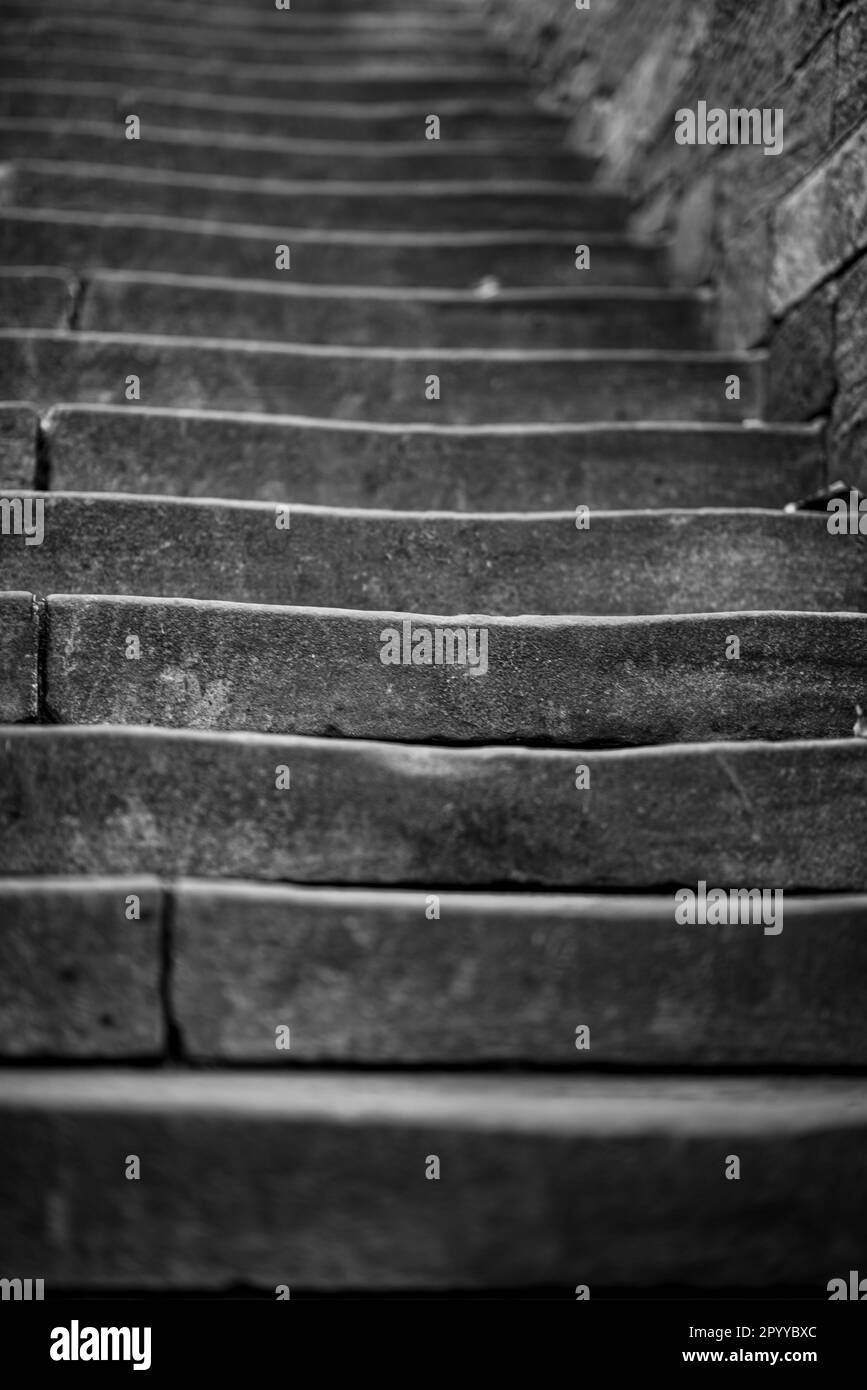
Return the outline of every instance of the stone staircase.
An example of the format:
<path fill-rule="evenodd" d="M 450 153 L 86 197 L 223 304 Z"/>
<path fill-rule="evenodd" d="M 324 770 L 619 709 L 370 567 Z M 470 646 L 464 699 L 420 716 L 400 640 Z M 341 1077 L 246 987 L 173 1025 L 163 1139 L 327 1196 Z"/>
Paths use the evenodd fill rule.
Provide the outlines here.
<path fill-rule="evenodd" d="M 867 742 L 852 735 L 867 704 L 867 551 L 862 538 L 829 535 L 826 513 L 784 507 L 828 485 L 822 424 L 763 423 L 763 355 L 715 350 L 713 297 L 668 286 L 665 247 L 631 239 L 625 191 L 604 187 L 487 32 L 476 5 L 294 0 L 289 12 L 261 3 L 0 0 L 0 483 L 7 506 L 0 544 L 0 938 L 1 1275 L 45 1277 L 49 1292 L 472 1293 L 542 1290 L 560 1298 L 668 1290 L 802 1290 L 816 1297 L 865 1257 L 867 874 Z M 675 892 L 697 887 L 784 890 L 783 929 L 676 922 Z M 446 629 L 485 641 L 485 664 L 405 664 Z"/>

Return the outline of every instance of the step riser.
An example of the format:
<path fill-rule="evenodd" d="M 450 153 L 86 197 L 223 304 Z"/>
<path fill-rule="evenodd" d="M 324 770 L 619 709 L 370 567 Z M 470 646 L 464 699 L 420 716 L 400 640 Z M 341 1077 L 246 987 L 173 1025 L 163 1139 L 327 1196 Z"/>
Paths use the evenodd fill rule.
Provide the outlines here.
<path fill-rule="evenodd" d="M 127 114 L 146 112 L 148 125 L 271 137 L 347 140 L 417 140 L 429 112 L 423 102 L 374 106 L 367 104 L 255 100 L 230 102 L 215 95 L 145 88 L 139 84 L 124 91 L 122 84 L 97 83 L 93 84 L 57 83 L 58 92 L 8 81 L 0 84 L 0 112 L 8 118 L 50 117 L 57 121 L 122 121 Z M 474 139 L 500 140 L 516 151 L 545 143 L 549 151 L 562 143 L 563 123 L 528 104 L 471 101 L 438 103 L 437 112 L 450 143 Z"/>
<path fill-rule="evenodd" d="M 435 895 L 268 888 L 184 882 L 174 885 L 126 877 L 113 880 L 0 880 L 0 928 L 5 966 L 0 988 L 0 1055 L 6 1058 L 116 1059 L 162 1055 L 167 1043 L 160 992 L 163 934 L 170 919 L 169 1005 L 182 1056 L 189 1061 L 270 1064 L 452 1065 L 509 1063 L 569 1067 L 865 1065 L 867 1049 L 863 1012 L 846 984 L 867 968 L 867 898 L 793 899 L 786 903 L 783 933 L 765 937 L 761 922 L 711 928 L 689 935 L 674 920 L 673 897 L 613 898 Z M 290 1050 L 275 1049 L 276 1027 L 290 1027 Z M 666 1000 L 665 1028 L 654 1026 L 660 997 Z M 576 1028 L 587 1027 L 589 1047 L 576 1048 Z M 134 928 L 128 917 L 131 895 L 139 899 Z"/>
<path fill-rule="evenodd" d="M 96 278 L 89 283 L 78 325 L 83 330 L 241 338 L 365 347 L 379 344 L 452 348 L 460 347 L 565 348 L 712 348 L 712 303 L 687 295 L 642 299 L 622 295 L 579 300 L 540 295 L 536 302 L 507 303 L 495 298 L 466 303 L 435 303 L 407 297 L 401 300 L 351 298 L 347 296 L 307 297 L 293 293 L 252 293 L 240 283 L 226 289 L 197 287 L 171 282 L 164 285 Z M 32 314 L 36 327 L 64 326 L 63 316 L 42 311 L 29 285 L 25 285 L 9 323 L 25 325 Z"/>
<path fill-rule="evenodd" d="M 0 376 L 10 399 L 30 401 L 43 408 L 59 402 L 122 403 L 129 374 L 139 376 L 143 404 L 167 407 L 197 406 L 243 411 L 308 413 L 329 418 L 446 424 L 646 419 L 736 421 L 761 415 L 761 362 L 754 357 L 716 356 L 520 354 L 507 359 L 487 353 L 472 357 L 442 351 L 383 354 L 273 345 L 272 349 L 236 341 L 192 340 L 0 330 Z M 726 378 L 733 373 L 741 378 L 741 400 L 726 400 Z M 431 377 L 439 377 L 440 399 L 426 398 L 437 388 Z"/>
<path fill-rule="evenodd" d="M 848 738 L 857 722 L 856 706 L 867 697 L 867 617 L 730 616 L 608 625 L 584 621 L 507 623 L 499 619 L 376 614 L 364 615 L 69 597 L 49 598 L 46 607 L 45 709 L 50 722 L 69 724 L 125 724 L 423 742 L 535 742 L 566 747 L 743 739 Z M 140 660 L 126 659 L 130 633 L 140 640 Z M 732 633 L 740 642 L 738 659 L 728 658 Z M 396 661 L 383 664 L 387 633 Z M 443 647 L 438 666 L 434 646 L 438 633 Z"/>
<path fill-rule="evenodd" d="M 867 611 L 867 574 L 859 538 L 830 536 L 822 516 L 761 513 L 639 513 L 591 517 L 590 530 L 577 531 L 572 517 L 434 517 L 290 509 L 290 530 L 277 529 L 275 507 L 102 497 L 45 496 L 43 543 L 26 546 L 20 536 L 0 536 L 0 577 L 7 588 L 38 593 L 86 593 L 210 599 L 254 603 L 431 613 L 635 615 L 748 611 Z"/>
<path fill-rule="evenodd" d="M 824 439 L 820 431 L 727 428 L 593 427 L 444 432 L 331 426 L 328 421 L 252 420 L 247 417 L 77 407 L 53 410 L 45 423 L 45 446 L 52 485 L 57 490 L 147 493 L 301 503 L 322 506 L 463 511 L 568 511 L 580 497 L 591 509 L 746 506 L 779 508 L 783 502 L 816 494 L 826 483 Z M 33 423 L 22 444 L 17 486 L 33 486 Z M 5 415 L 0 407 L 0 439 Z"/>
<path fill-rule="evenodd" d="M 275 247 L 290 236 L 293 281 L 305 283 L 471 288 L 492 274 L 505 286 L 659 285 L 663 278 L 664 254 L 661 248 L 634 246 L 592 235 L 582 241 L 591 248 L 591 269 L 579 272 L 575 266 L 575 246 L 583 235 L 541 238 L 515 236 L 514 244 L 503 238 L 466 237 L 427 245 L 419 238 L 369 234 L 366 242 L 326 231 L 300 233 L 276 226 L 269 232 L 250 227 L 233 230 L 231 223 L 198 223 L 179 219 L 148 224 L 134 217 L 112 224 L 111 213 L 104 217 L 58 213 L 0 208 L 0 256 L 5 265 L 64 265 L 83 270 L 89 267 L 221 274 L 259 278 L 273 274 L 277 284 L 285 273 L 275 270 Z"/>
<path fill-rule="evenodd" d="M 7 724 L 35 720 L 38 712 L 37 649 L 38 645 L 38 618 L 31 595 L 18 592 L 0 592 L 0 693 L 0 719 Z"/>
<path fill-rule="evenodd" d="M 12 406 L 0 404 L 0 492 L 16 491 L 33 487 L 36 480 L 35 473 L 38 417 L 27 406 Z"/>
<path fill-rule="evenodd" d="M 454 750 L 341 741 L 142 730 L 5 726 L 0 733 L 0 827 L 3 831 L 2 872 L 10 874 L 80 873 L 186 875 L 308 882 L 456 888 L 508 886 L 629 890 L 706 884 L 788 891 L 864 891 L 867 886 L 867 741 L 707 745 L 614 753 L 520 749 Z M 576 766 L 588 769 L 589 789 L 576 788 Z M 275 786 L 289 769 L 290 787 Z"/>
<path fill-rule="evenodd" d="M 282 148 L 252 143 L 248 146 L 218 134 L 156 126 L 144 113 L 140 142 L 125 139 L 123 123 L 97 123 L 98 130 L 69 128 L 68 122 L 53 130 L 52 123 L 39 121 L 40 129 L 22 128 L 24 123 L 0 119 L 0 159 L 61 160 L 124 166 L 131 175 L 140 167 L 201 175 L 323 180 L 427 180 L 542 179 L 580 184 L 592 178 L 594 163 L 575 155 L 552 153 L 546 148 L 513 150 L 499 140 L 483 143 L 478 151 L 456 149 L 454 141 L 427 142 L 422 119 L 395 150 L 356 131 L 356 141 L 330 142 L 321 139 L 308 142 L 281 140 Z"/>
<path fill-rule="evenodd" d="M 313 1076 L 149 1077 L 134 1074 L 12 1072 L 0 1078 L 4 1148 L 3 1221 L 8 1268 L 41 1270 L 48 1286 L 146 1288 L 259 1286 L 273 1298 L 276 1287 L 363 1290 L 496 1288 L 561 1285 L 571 1297 L 578 1281 L 593 1287 L 692 1283 L 721 1287 L 809 1284 L 824 1299 L 830 1275 L 858 1267 L 866 1218 L 863 1177 L 867 1148 L 863 1093 L 844 1083 L 658 1083 L 651 1093 L 627 1081 L 601 1092 L 574 1080 L 505 1082 L 492 1078 Z M 731 1152 L 738 1153 L 751 1180 L 720 1185 Z M 142 1182 L 125 1180 L 126 1154 L 142 1156 Z M 441 1178 L 433 1191 L 424 1174 L 432 1153 L 441 1161 Z M 53 1198 L 46 1219 L 46 1185 Z"/>
<path fill-rule="evenodd" d="M 46 269 L 7 274 L 4 268 L 0 268 L 0 323 L 5 328 L 36 328 L 60 330 L 68 327 L 74 302 L 75 286 L 73 278 L 65 272 Z"/>
<path fill-rule="evenodd" d="M 45 161 L 39 166 L 15 165 L 0 194 L 4 202 L 21 206 L 108 214 L 120 207 L 126 213 L 222 220 L 252 224 L 290 228 L 408 231 L 558 230 L 572 238 L 571 228 L 581 229 L 575 236 L 622 229 L 626 215 L 622 196 L 594 191 L 533 192 L 533 185 L 515 184 L 506 192 L 500 182 L 488 193 L 481 182 L 461 185 L 467 191 L 455 191 L 446 182 L 438 189 L 436 180 L 407 183 L 359 183 L 330 187 L 326 182 L 278 183 L 272 192 L 253 181 L 241 188 L 215 177 L 196 182 L 179 173 L 174 182 L 166 171 L 118 168 L 114 165 L 74 165 Z M 267 260 L 273 264 L 274 247 Z M 570 262 L 575 275 L 574 252 Z"/>

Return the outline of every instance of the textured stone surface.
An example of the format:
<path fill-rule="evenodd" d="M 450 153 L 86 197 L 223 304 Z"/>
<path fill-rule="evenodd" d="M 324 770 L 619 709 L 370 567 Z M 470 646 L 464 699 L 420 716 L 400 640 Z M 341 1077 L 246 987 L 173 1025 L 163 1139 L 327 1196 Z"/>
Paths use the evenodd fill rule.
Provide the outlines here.
<path fill-rule="evenodd" d="M 773 308 L 778 315 L 806 296 L 812 288 L 837 271 L 859 251 L 867 248 L 867 124 L 865 120 L 828 159 L 806 177 L 777 207 L 774 222 L 774 258 L 770 290 Z"/>
<path fill-rule="evenodd" d="M 397 346 L 521 348 L 706 348 L 712 346 L 710 327 L 713 305 L 710 296 L 656 289 L 601 290 L 580 288 L 508 289 L 486 296 L 468 291 L 360 289 L 343 285 L 315 287 L 285 283 L 103 271 L 90 277 L 79 327 L 95 331 L 174 334 L 366 346 L 379 343 Z"/>
<path fill-rule="evenodd" d="M 284 501 L 326 506 L 516 511 L 565 510 L 578 503 L 601 508 L 729 506 L 775 506 L 816 493 L 826 482 L 824 434 L 820 427 L 761 427 L 673 424 L 461 427 L 364 425 L 298 418 L 140 408 L 71 406 L 52 409 L 44 423 L 53 487 L 59 490 L 144 493 Z"/>
<path fill-rule="evenodd" d="M 829 413 L 835 389 L 834 359 L 834 295 L 828 287 L 821 287 L 789 312 L 771 337 L 768 364 L 768 411 L 772 418 L 797 420 Z"/>
<path fill-rule="evenodd" d="M 121 876 L 115 880 L 0 879 L 0 945 L 4 965 L 0 978 L 0 1054 L 6 1057 L 113 1058 L 156 1056 L 164 1041 L 161 998 L 161 888 L 153 881 Z M 127 912 L 136 910 L 129 897 L 139 898 L 139 920 L 128 919 Z"/>
<path fill-rule="evenodd" d="M 144 109 L 155 126 L 272 136 L 277 129 L 287 138 L 390 140 L 414 140 L 424 128 L 428 108 L 422 100 L 380 103 L 336 101 L 330 102 L 248 96 L 232 97 L 197 90 L 150 88 L 146 77 L 124 92 L 117 83 L 54 79 L 50 82 L 0 78 L 0 113 L 21 118 L 38 116 L 66 120 L 114 121 L 131 112 L 133 105 Z M 471 96 L 437 101 L 437 112 L 450 140 L 497 137 L 515 149 L 544 140 L 550 149 L 558 149 L 563 140 L 563 123 L 528 99 L 503 101 Z M 366 36 L 362 30 L 350 42 L 382 45 L 384 36 Z"/>
<path fill-rule="evenodd" d="M 0 490 L 11 490 L 34 487 L 35 479 L 36 447 L 38 417 L 35 411 L 25 404 L 0 402 Z"/>
<path fill-rule="evenodd" d="M 128 374 L 140 376 L 142 403 L 157 406 L 201 406 L 271 412 L 299 411 L 338 418 L 441 423 L 480 423 L 689 418 L 736 421 L 761 414 L 764 360 L 762 356 L 649 350 L 610 352 L 567 350 L 348 348 L 147 335 L 0 330 L 0 373 L 12 395 L 40 402 L 122 403 Z M 726 400 L 725 383 L 731 373 L 741 377 L 741 400 Z M 440 399 L 426 398 L 431 374 L 440 377 Z"/>
<path fill-rule="evenodd" d="M 8 269 L 4 267 L 0 269 L 0 323 L 6 328 L 31 328 L 62 329 L 67 327 L 75 289 L 74 279 L 66 270 L 45 268 L 33 269 Z"/>
<path fill-rule="evenodd" d="M 426 893 L 328 890 L 184 881 L 173 890 L 172 1008 L 186 1055 L 208 1061 L 276 1063 L 470 1063 L 520 1061 L 551 1065 L 862 1065 L 867 1058 L 867 1026 L 850 983 L 867 969 L 867 898 L 788 899 L 779 936 L 765 936 L 761 926 L 688 927 L 674 924 L 673 895 L 616 898 L 546 895 L 438 895 L 438 919 Z M 290 1052 L 277 1051 L 274 1039 L 279 1024 L 290 1026 Z M 576 1028 L 589 1027 L 589 1049 L 576 1049 Z"/>
<path fill-rule="evenodd" d="M 838 388 L 832 411 L 830 464 L 834 477 L 840 476 L 867 491 L 867 364 L 867 254 L 864 254 L 840 281 L 836 320 L 835 365 Z"/>
<path fill-rule="evenodd" d="M 599 186 L 535 180 L 455 180 L 424 178 L 399 182 L 387 180 L 330 181 L 321 179 L 249 178 L 239 175 L 202 175 L 147 166 L 128 168 L 116 161 L 93 164 L 31 159 L 13 164 L 2 201 L 23 206 L 108 213 L 120 208 L 128 213 L 221 219 L 263 226 L 283 224 L 281 242 L 292 227 L 326 230 L 338 226 L 357 230 L 474 231 L 578 228 L 576 240 L 596 231 L 616 231 L 623 226 L 627 204 L 622 194 L 604 191 Z"/>
<path fill-rule="evenodd" d="M 609 752 L 515 748 L 451 749 L 338 740 L 124 728 L 5 725 L 0 732 L 0 871 L 7 873 L 147 873 L 294 880 L 302 882 L 457 888 L 521 886 L 634 889 L 698 883 L 810 891 L 863 891 L 867 886 L 867 740 L 689 745 Z M 589 769 L 590 788 L 577 789 L 576 766 Z M 276 788 L 288 767 L 290 787 Z"/>
<path fill-rule="evenodd" d="M 177 600 L 101 599 L 68 596 L 48 599 L 45 699 L 49 719 L 64 724 L 138 724 L 427 742 L 540 742 L 577 746 L 741 739 L 844 738 L 852 735 L 859 705 L 867 706 L 867 615 L 756 615 L 632 620 L 468 618 L 257 607 Z M 384 665 L 382 632 L 405 632 L 408 657 L 414 633 L 465 629 L 467 624 L 485 629 L 470 641 L 470 665 Z M 127 659 L 126 644 L 130 632 L 139 638 L 141 659 Z M 738 637 L 741 656 L 733 661 L 725 654 L 732 634 Z"/>
<path fill-rule="evenodd" d="M 424 117 L 419 118 L 415 131 L 405 141 L 301 139 L 161 126 L 145 114 L 139 140 L 124 139 L 122 118 L 109 122 L 0 117 L 0 158 L 12 159 L 74 160 L 80 164 L 121 164 L 127 169 L 188 171 L 195 175 L 242 176 L 246 179 L 268 179 L 278 170 L 281 180 L 316 179 L 326 170 L 329 179 L 355 181 L 532 179 L 582 183 L 593 177 L 594 161 L 554 149 L 541 139 L 534 148 L 511 148 L 500 139 L 468 141 L 426 141 Z"/>
<path fill-rule="evenodd" d="M 396 513 L 291 507 L 288 530 L 277 530 L 274 505 L 45 494 L 45 541 L 31 548 L 0 536 L 0 582 L 40 594 L 85 592 L 431 613 L 558 614 L 615 615 L 750 610 L 867 612 L 867 556 L 859 537 L 829 535 L 825 514 L 752 511 L 591 514 L 589 530 L 576 530 L 574 513 L 527 515 Z"/>
<path fill-rule="evenodd" d="M 834 119 L 835 137 L 839 138 L 849 127 L 862 119 L 867 111 L 867 69 L 864 62 L 864 55 L 867 50 L 867 15 L 860 5 L 851 5 L 843 15 L 838 34 L 837 63 Z"/>
<path fill-rule="evenodd" d="M 472 288 L 493 275 L 505 286 L 590 286 L 659 284 L 663 273 L 663 249 L 600 231 L 581 241 L 591 249 L 590 269 L 579 273 L 575 267 L 576 236 L 553 231 L 470 231 L 462 233 L 386 232 L 299 228 L 113 212 L 101 214 L 5 207 L 0 200 L 0 253 L 9 265 L 34 257 L 47 264 L 61 259 L 80 270 L 111 268 L 221 274 L 259 278 L 272 275 L 275 285 L 285 283 L 287 273 L 275 269 L 275 246 L 288 243 L 291 247 L 292 283 L 305 283 Z"/>
<path fill-rule="evenodd" d="M 862 1177 L 867 1151 L 867 1103 L 862 1082 L 821 1079 L 672 1080 L 423 1076 L 382 1078 L 319 1073 L 303 1076 L 8 1071 L 0 1076 L 0 1106 L 6 1141 L 2 1158 L 4 1247 L 10 1268 L 41 1268 L 50 1286 L 207 1287 L 289 1285 L 292 1289 L 497 1288 L 543 1285 L 637 1286 L 682 1281 L 708 1286 L 810 1284 L 824 1298 L 829 1273 L 857 1267 L 866 1212 Z M 740 1155 L 750 1181 L 725 1182 L 725 1154 Z M 126 1182 L 122 1155 L 142 1155 L 143 1181 Z M 427 1155 L 441 1159 L 440 1181 L 425 1181 Z M 62 1216 L 46 1229 L 46 1198 Z"/>
<path fill-rule="evenodd" d="M 37 644 L 38 634 L 37 617 L 32 596 L 27 592 L 0 592 L 0 718 L 7 723 L 35 719 L 37 712 Z M 23 536 L 3 535 L 2 546 L 21 546 L 25 544 Z"/>

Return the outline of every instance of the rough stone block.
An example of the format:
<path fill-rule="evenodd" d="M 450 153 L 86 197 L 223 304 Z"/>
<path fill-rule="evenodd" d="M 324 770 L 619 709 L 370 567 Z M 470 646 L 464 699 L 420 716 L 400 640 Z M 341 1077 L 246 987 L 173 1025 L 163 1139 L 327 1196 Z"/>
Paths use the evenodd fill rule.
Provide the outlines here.
<path fill-rule="evenodd" d="M 0 490 L 10 493 L 20 489 L 32 488 L 35 483 L 36 453 L 38 421 L 38 414 L 26 404 L 10 403 L 0 403 Z"/>
<path fill-rule="evenodd" d="M 769 346 L 768 387 L 768 412 L 773 419 L 807 419 L 829 412 L 835 389 L 834 366 L 834 295 L 830 288 L 821 287 L 789 312 L 773 332 Z"/>
<path fill-rule="evenodd" d="M 867 255 L 863 255 L 839 282 L 834 363 L 838 388 L 833 405 L 830 440 L 832 474 L 858 486 L 867 492 L 867 370 L 865 366 L 867 355 Z"/>
<path fill-rule="evenodd" d="M 43 268 L 35 269 L 19 269 L 3 267 L 0 271 L 0 322 L 6 328 L 29 328 L 62 329 L 67 327 L 75 293 L 75 281 L 67 270 Z"/>
<path fill-rule="evenodd" d="M 7 723 L 36 719 L 38 706 L 37 650 L 38 646 L 38 621 L 33 596 L 28 592 L 0 592 L 0 718 Z M 23 536 L 3 535 L 3 546 L 25 545 Z"/>

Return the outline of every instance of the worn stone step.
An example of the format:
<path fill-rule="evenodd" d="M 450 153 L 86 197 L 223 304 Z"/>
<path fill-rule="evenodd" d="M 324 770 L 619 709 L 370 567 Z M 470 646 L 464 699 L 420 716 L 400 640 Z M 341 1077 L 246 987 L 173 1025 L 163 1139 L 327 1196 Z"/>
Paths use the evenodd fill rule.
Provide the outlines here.
<path fill-rule="evenodd" d="M 5 724 L 36 719 L 38 710 L 38 681 L 37 676 L 38 620 L 34 601 L 29 593 L 10 591 L 0 592 L 0 718 Z M 16 524 L 16 513 L 7 506 L 7 499 L 0 497 L 0 515 L 4 545 L 11 543 L 7 539 L 7 526 Z M 23 535 L 13 539 L 20 544 L 27 544 Z"/>
<path fill-rule="evenodd" d="M 239 1286 L 331 1291 L 450 1290 L 559 1287 L 572 1299 L 577 1289 L 663 1285 L 761 1288 L 789 1283 L 813 1287 L 824 1300 L 829 1279 L 859 1266 L 867 1208 L 863 1175 L 867 1152 L 867 1095 L 858 1079 L 549 1077 L 312 1073 L 298 1075 L 17 1069 L 0 1072 L 0 1110 L 4 1131 L 2 1212 L 9 1269 L 40 1269 L 48 1288 L 228 1289 Z M 127 1182 L 125 1154 L 140 1156 L 142 1181 Z M 741 1181 L 725 1181 L 731 1154 L 743 1163 Z M 46 1228 L 46 1183 L 52 1196 Z"/>
<path fill-rule="evenodd" d="M 867 890 L 867 739 L 689 744 L 637 750 L 595 751 L 494 746 L 464 749 L 346 740 L 111 726 L 5 725 L 0 731 L 0 872 L 7 874 L 159 874 L 424 888 L 531 887 L 626 890 L 714 886 L 809 892 Z"/>
<path fill-rule="evenodd" d="M 461 424 L 643 419 L 739 421 L 762 414 L 765 357 L 761 354 L 650 350 L 606 351 L 583 349 L 498 349 L 356 348 L 121 333 L 63 332 L 0 329 L 0 376 L 10 397 L 31 401 L 43 407 L 62 402 L 122 403 L 132 375 L 139 378 L 140 401 L 151 406 L 207 407 L 266 412 L 304 411 L 329 418 Z M 740 400 L 728 400 L 726 382 L 734 374 L 740 379 Z"/>
<path fill-rule="evenodd" d="M 183 880 L 172 887 L 171 1009 L 185 1056 L 208 1062 L 464 1065 L 515 1062 L 552 1066 L 858 1066 L 867 1061 L 867 1029 L 859 999 L 849 984 L 867 969 L 867 897 L 788 898 L 777 922 L 769 901 L 765 920 L 748 916 L 746 923 L 701 928 L 675 924 L 673 895 L 613 897 L 377 892 Z M 290 1027 L 289 1052 L 275 1048 L 276 1028 Z M 576 1047 L 579 1027 L 587 1027 L 586 1047 Z"/>
<path fill-rule="evenodd" d="M 595 160 L 563 151 L 552 151 L 544 144 L 516 149 L 499 137 L 469 141 L 426 141 L 424 118 L 419 121 L 413 136 L 396 142 L 359 138 L 344 140 L 290 138 L 159 125 L 140 107 L 141 139 L 125 139 L 123 121 L 0 117 L 0 159 L 53 160 L 124 166 L 128 172 L 141 168 L 213 176 L 242 176 L 248 188 L 251 180 L 347 180 L 352 182 L 406 180 L 528 180 L 583 184 L 593 178 Z"/>
<path fill-rule="evenodd" d="M 292 283 L 336 283 L 472 288 L 493 278 L 504 286 L 661 285 L 664 279 L 665 247 L 603 232 L 567 234 L 541 230 L 440 233 L 337 230 L 243 224 L 121 212 L 92 213 L 67 210 L 0 206 L 0 256 L 6 264 L 64 264 L 81 271 L 93 268 L 219 274 L 257 278 L 272 276 L 275 284 L 284 283 L 288 272 L 276 270 L 276 246 L 290 245 Z M 589 269 L 576 271 L 576 244 L 590 247 Z"/>
<path fill-rule="evenodd" d="M 294 0 L 290 12 L 243 4 L 212 3 L 208 0 L 150 0 L 144 15 L 139 0 L 77 0 L 76 13 L 95 17 L 123 18 L 137 23 L 145 18 L 182 24 L 203 23 L 216 32 L 235 31 L 239 27 L 250 33 L 261 33 L 267 37 L 296 31 L 340 34 L 346 31 L 388 33 L 398 30 L 476 34 L 488 33 L 481 16 L 462 6 L 407 7 L 403 4 L 377 4 L 375 8 L 358 9 L 354 4 L 331 5 Z M 48 19 L 59 13 L 64 17 L 70 12 L 66 0 L 1 0 L 0 13 L 3 17 L 32 19 L 35 13 Z"/>
<path fill-rule="evenodd" d="M 421 100 L 435 113 L 437 100 L 459 97 L 527 100 L 526 78 L 481 61 L 454 64 L 451 56 L 437 67 L 426 61 L 397 60 L 372 50 L 371 55 L 342 64 L 315 66 L 306 63 L 221 61 L 204 55 L 200 58 L 135 48 L 128 51 L 65 45 L 57 49 L 9 43 L 0 50 L 0 79 L 31 74 L 35 80 L 52 80 L 105 81 L 109 77 L 126 85 L 140 83 L 144 74 L 149 86 L 171 88 L 186 84 L 199 90 L 240 96 L 251 95 L 286 97 L 288 90 L 296 100 L 336 99 L 358 101 Z"/>
<path fill-rule="evenodd" d="M 27 404 L 0 402 L 0 491 L 31 488 L 37 483 L 36 470 L 38 415 Z"/>
<path fill-rule="evenodd" d="M 0 878 L 0 944 L 4 965 L 0 978 L 0 1054 L 5 1058 L 115 1059 L 159 1056 L 165 1045 L 162 988 L 163 891 L 157 880 L 126 877 L 114 879 Z"/>
<path fill-rule="evenodd" d="M 128 214 L 177 215 L 269 225 L 283 223 L 282 243 L 293 226 L 322 230 L 342 227 L 357 230 L 399 231 L 560 230 L 576 240 L 598 231 L 623 231 L 627 204 L 623 194 L 592 185 L 526 180 L 455 180 L 431 178 L 400 181 L 252 178 L 120 165 L 30 159 L 8 164 L 0 182 L 0 199 L 7 204 L 103 213 L 122 207 Z M 572 274 L 576 273 L 574 250 L 570 258 Z M 275 262 L 273 246 L 268 261 Z"/>
<path fill-rule="evenodd" d="M 847 738 L 856 729 L 860 704 L 867 704 L 867 614 L 730 614 L 630 619 L 461 616 L 257 606 L 196 600 L 57 595 L 46 600 L 44 708 L 50 721 L 67 724 L 125 724 L 403 741 L 456 743 L 513 742 L 574 746 L 628 746 L 685 741 Z M 137 640 L 138 658 L 129 660 L 130 634 Z"/>
<path fill-rule="evenodd" d="M 77 326 L 85 330 L 226 337 L 364 346 L 377 344 L 435 347 L 583 348 L 587 347 L 710 348 L 715 300 L 709 292 L 634 288 L 615 290 L 603 288 L 502 289 L 492 285 L 477 291 L 374 288 L 342 285 L 314 287 L 270 280 L 247 280 L 120 271 L 98 271 L 89 276 Z"/>
<path fill-rule="evenodd" d="M 76 277 L 67 270 L 46 266 L 13 268 L 0 266 L 0 323 L 5 328 L 30 328 L 63 329 L 69 326 L 70 315 L 76 295 Z"/>
<path fill-rule="evenodd" d="M 822 424 L 762 426 L 645 423 L 601 425 L 456 427 L 428 425 L 404 426 L 202 411 L 75 405 L 53 407 L 43 419 L 43 449 L 55 490 L 152 493 L 176 496 L 278 501 L 324 506 L 459 511 L 567 511 L 579 498 L 591 508 L 610 509 L 744 506 L 774 508 L 818 492 L 827 482 Z M 32 471 L 19 485 L 34 487 Z"/>
<path fill-rule="evenodd" d="M 463 514 L 332 509 L 150 497 L 44 493 L 44 543 L 25 547 L 17 537 L 0 537 L 0 581 L 4 587 L 38 593 L 90 593 L 212 599 L 237 602 L 412 612 L 615 616 L 746 611 L 867 612 L 867 558 L 858 537 L 829 535 L 824 514 L 736 510 L 591 512 L 589 529 L 576 530 L 574 514 Z"/>
<path fill-rule="evenodd" d="M 57 120 L 81 120 L 116 121 L 131 113 L 147 112 L 148 121 L 160 126 L 291 138 L 416 140 L 430 112 L 421 100 L 382 103 L 331 101 L 306 102 L 284 98 L 236 97 L 192 90 L 150 88 L 145 79 L 128 87 L 113 81 L 83 83 L 72 80 L 37 81 L 10 78 L 0 82 L 0 112 L 9 117 L 51 117 Z M 447 138 L 451 141 L 473 138 L 497 138 L 515 148 L 545 140 L 550 151 L 563 146 L 564 128 L 562 120 L 538 107 L 528 95 L 523 101 L 500 101 L 471 97 L 437 102 L 437 111 Z"/>

